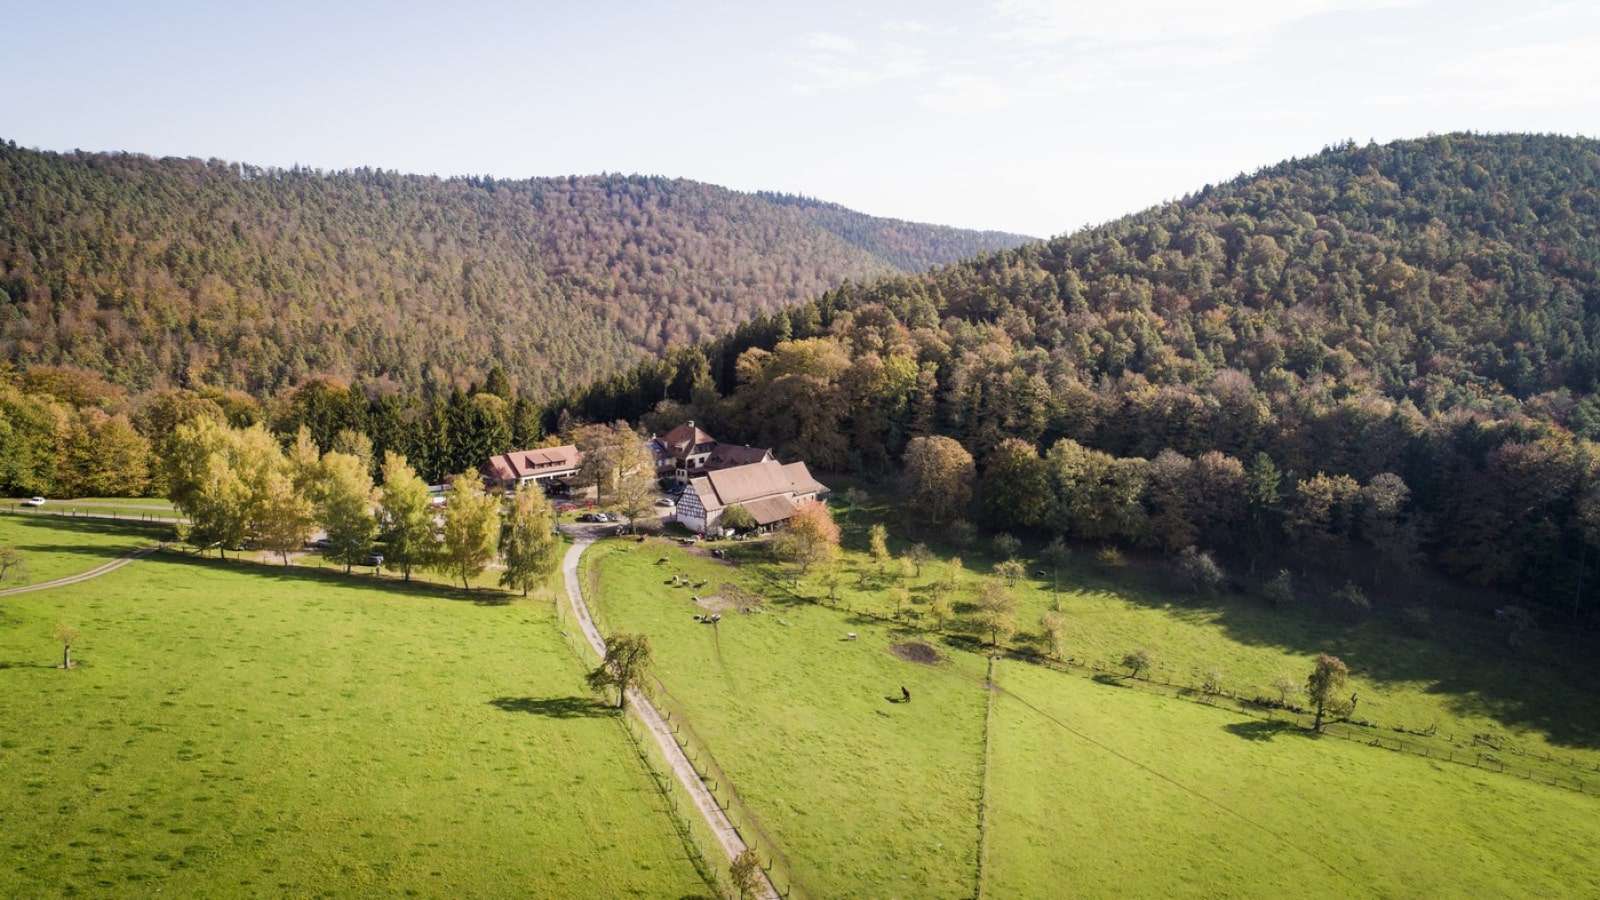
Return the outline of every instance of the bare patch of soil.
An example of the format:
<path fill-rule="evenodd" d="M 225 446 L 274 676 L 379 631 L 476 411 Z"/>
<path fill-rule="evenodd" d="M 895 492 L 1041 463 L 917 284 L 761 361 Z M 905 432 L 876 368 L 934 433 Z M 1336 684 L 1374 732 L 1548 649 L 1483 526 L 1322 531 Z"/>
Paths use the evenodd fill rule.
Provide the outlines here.
<path fill-rule="evenodd" d="M 760 608 L 764 602 L 763 598 L 735 584 L 723 582 L 715 595 L 695 595 L 695 601 L 701 608 L 711 612 L 735 612 L 746 613 Z"/>
<path fill-rule="evenodd" d="M 910 641 L 891 645 L 888 650 L 899 658 L 905 661 L 927 665 L 935 665 L 943 661 L 944 657 L 931 645 L 918 641 Z"/>

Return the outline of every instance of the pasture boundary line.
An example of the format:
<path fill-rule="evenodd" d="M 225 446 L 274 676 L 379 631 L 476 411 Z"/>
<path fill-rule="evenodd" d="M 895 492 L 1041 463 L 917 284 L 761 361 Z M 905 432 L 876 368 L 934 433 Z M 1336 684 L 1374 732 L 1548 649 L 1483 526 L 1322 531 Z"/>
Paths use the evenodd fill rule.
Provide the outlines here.
<path fill-rule="evenodd" d="M 1530 760 L 1540 760 L 1565 770 L 1565 777 L 1527 767 L 1510 765 L 1489 754 L 1462 747 L 1453 740 L 1446 740 L 1453 749 L 1435 748 L 1382 734 L 1383 725 L 1342 720 L 1328 722 L 1323 733 L 1341 740 L 1501 774 L 1590 796 L 1600 796 L 1600 764 L 1588 765 L 1546 754 L 1533 753 L 1516 748 L 1496 748 L 1496 753 L 1507 753 Z M 1276 717 L 1274 706 L 1258 703 L 1231 690 L 1214 695 L 1234 702 L 1228 708 L 1206 699 L 1209 695 L 1198 686 L 1147 678 L 1131 679 L 1099 664 L 1072 659 L 1057 660 L 1032 652 L 1009 649 L 1004 651 L 1009 658 L 1048 668 L 1061 673 L 1093 678 L 1095 674 L 1122 678 L 1147 693 L 1272 721 L 1283 721 L 1305 728 L 1303 718 L 1292 709 L 1282 708 L 1283 718 Z M 961 640 L 947 631 L 934 632 L 910 620 L 803 595 L 769 577 L 769 589 L 787 594 L 793 600 L 876 621 L 903 630 Z M 1592 771 L 1598 776 L 1586 782 L 1578 773 Z M 1406 735 L 1418 732 L 1390 728 Z M 1340 733 L 1339 727 L 1352 733 Z"/>
<path fill-rule="evenodd" d="M 690 760 L 649 697 L 639 688 L 631 688 L 628 693 L 631 711 L 651 733 L 678 780 L 688 792 L 696 808 L 716 838 L 730 863 L 749 848 L 708 785 Z M 603 659 L 605 651 L 604 640 L 595 624 L 583 597 L 579 572 L 583 552 L 595 542 L 594 536 L 579 533 L 563 558 L 563 578 L 568 596 L 584 637 L 593 651 Z M 777 900 L 780 896 L 768 873 L 763 869 L 758 892 L 764 900 Z"/>
<path fill-rule="evenodd" d="M 991 750 L 991 731 L 996 692 L 998 687 L 994 679 L 996 657 L 990 654 L 987 661 L 987 670 L 984 687 L 986 695 L 986 706 L 983 730 L 983 746 L 980 761 L 980 771 L 978 809 L 978 840 L 974 897 L 979 900 L 983 897 L 986 866 L 987 840 L 987 805 L 989 789 L 989 774 Z"/>

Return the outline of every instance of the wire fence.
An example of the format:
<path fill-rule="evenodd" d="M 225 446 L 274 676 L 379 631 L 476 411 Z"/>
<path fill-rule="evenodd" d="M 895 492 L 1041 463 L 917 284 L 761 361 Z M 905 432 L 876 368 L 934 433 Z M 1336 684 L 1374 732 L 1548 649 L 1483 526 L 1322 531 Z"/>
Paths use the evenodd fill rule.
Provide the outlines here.
<path fill-rule="evenodd" d="M 127 507 L 86 508 L 76 507 L 30 507 L 19 502 L 0 506 L 0 511 L 26 517 L 31 517 L 99 520 L 156 525 L 181 525 L 185 520 L 176 514 L 169 515 L 140 511 L 135 514 Z"/>
<path fill-rule="evenodd" d="M 1600 797 L 1600 762 L 1588 762 L 1554 753 L 1533 751 L 1477 735 L 1440 734 L 1361 720 L 1334 719 L 1323 723 L 1322 733 L 1366 745 L 1477 768 Z M 1014 647 L 1005 649 L 1008 657 L 1064 671 L 1109 677 L 1155 692 L 1311 730 L 1315 716 L 1286 704 L 1228 689 L 1174 680 L 1156 674 L 1132 679 L 1125 668 L 1074 658 L 1059 660 Z M 801 595 L 780 579 L 768 575 L 764 586 L 773 593 L 782 593 L 795 600 L 824 606 L 899 629 L 930 633 L 919 621 L 907 615 L 889 614 L 843 601 L 835 602 Z M 945 642 L 970 645 L 969 649 L 981 649 L 982 641 L 969 635 L 938 631 Z"/>
<path fill-rule="evenodd" d="M 681 701 L 671 693 L 659 679 L 653 678 L 642 688 L 672 732 L 673 738 L 701 781 L 747 847 L 756 852 L 762 868 L 781 897 L 818 896 L 794 875 L 796 868 L 735 789 L 733 781 L 717 762 L 708 742 L 695 731 Z M 615 548 L 597 545 L 593 556 L 586 553 L 580 563 L 579 575 L 590 618 L 602 635 L 614 634 L 598 604 L 601 590 L 599 555 L 616 552 Z M 595 658 L 591 649 L 584 658 Z M 577 641 L 587 646 L 580 636 Z"/>

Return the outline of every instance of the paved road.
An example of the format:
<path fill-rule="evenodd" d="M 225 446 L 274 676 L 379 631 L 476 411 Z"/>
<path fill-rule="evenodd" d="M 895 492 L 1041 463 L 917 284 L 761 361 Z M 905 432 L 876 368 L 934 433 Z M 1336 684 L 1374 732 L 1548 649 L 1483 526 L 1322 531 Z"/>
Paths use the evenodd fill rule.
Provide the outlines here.
<path fill-rule="evenodd" d="M 636 689 L 630 689 L 628 698 L 630 707 L 652 734 L 677 778 L 689 793 L 697 809 L 721 845 L 729 862 L 745 851 L 746 845 L 695 770 L 674 737 L 671 730 L 649 699 Z M 613 529 L 576 526 L 565 530 L 575 540 L 563 559 L 564 582 L 584 637 L 599 656 L 604 654 L 604 640 L 592 620 L 582 594 L 578 569 L 581 555 L 601 534 L 614 533 Z M 776 900 L 779 895 L 763 873 L 760 894 L 766 900 Z"/>
<path fill-rule="evenodd" d="M 150 546 L 133 550 L 116 559 L 87 571 L 41 583 L 0 590 L 0 597 L 15 595 L 80 583 L 116 570 L 138 558 L 154 551 L 156 547 Z"/>

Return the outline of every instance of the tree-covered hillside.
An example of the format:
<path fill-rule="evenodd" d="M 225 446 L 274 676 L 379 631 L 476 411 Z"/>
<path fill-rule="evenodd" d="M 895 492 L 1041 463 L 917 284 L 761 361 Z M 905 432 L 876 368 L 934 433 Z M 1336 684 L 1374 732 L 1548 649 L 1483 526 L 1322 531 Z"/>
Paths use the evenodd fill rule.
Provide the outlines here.
<path fill-rule="evenodd" d="M 1008 487 L 1051 504 L 983 503 L 996 524 L 1155 547 L 1189 541 L 1242 555 L 1266 546 L 1339 567 L 1377 552 L 1403 570 L 1420 554 L 1481 582 L 1518 588 L 1570 613 L 1600 569 L 1600 416 L 1600 142 L 1552 136 L 1458 134 L 1390 144 L 1334 147 L 1093 229 L 915 276 L 852 284 L 704 347 L 705 363 L 682 356 L 598 386 L 573 404 L 591 418 L 640 415 L 665 398 L 664 420 L 685 411 L 724 435 L 780 446 L 823 467 L 889 468 L 916 434 L 952 435 L 974 455 L 985 476 L 1001 460 L 1033 482 L 990 484 L 991 499 Z M 1230 493 L 1255 496 L 1254 505 L 1224 503 Z M 713 375 L 696 386 L 694 371 L 704 364 Z"/>
<path fill-rule="evenodd" d="M 0 141 L 0 359 L 25 364 L 69 364 L 101 372 L 127 387 L 204 386 L 270 391 L 321 373 L 418 388 L 480 379 L 497 361 L 527 390 L 540 394 L 612 373 L 670 345 L 709 339 L 752 317 L 799 303 L 847 280 L 919 269 L 1025 241 L 1021 236 L 926 226 L 865 216 L 836 206 L 739 193 L 690 181 L 648 177 L 598 176 L 515 181 L 412 176 L 367 169 L 339 173 L 261 169 L 229 163 L 120 154 L 40 153 Z"/>

